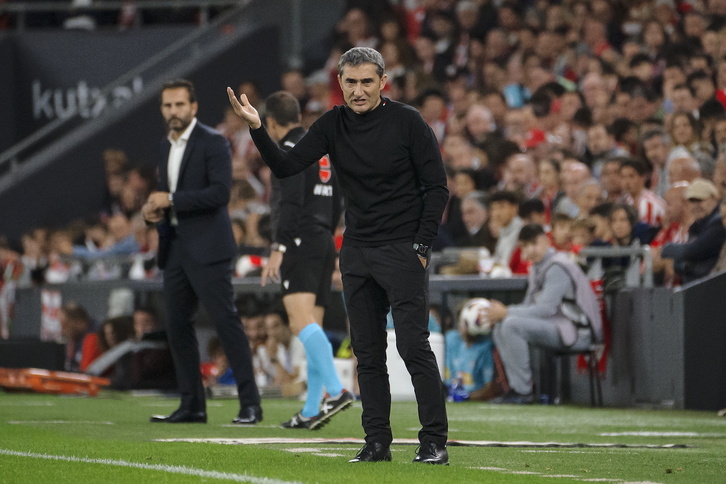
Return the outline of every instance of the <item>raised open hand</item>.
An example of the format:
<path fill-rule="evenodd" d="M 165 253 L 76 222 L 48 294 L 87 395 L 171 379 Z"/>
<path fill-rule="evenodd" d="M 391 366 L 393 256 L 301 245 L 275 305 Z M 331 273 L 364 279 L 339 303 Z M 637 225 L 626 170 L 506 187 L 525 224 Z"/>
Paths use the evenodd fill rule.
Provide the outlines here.
<path fill-rule="evenodd" d="M 238 99 L 231 87 L 227 87 L 227 92 L 231 106 L 232 106 L 236 114 L 242 118 L 252 129 L 258 129 L 262 124 L 258 111 L 250 104 L 246 95 L 242 93 Z"/>

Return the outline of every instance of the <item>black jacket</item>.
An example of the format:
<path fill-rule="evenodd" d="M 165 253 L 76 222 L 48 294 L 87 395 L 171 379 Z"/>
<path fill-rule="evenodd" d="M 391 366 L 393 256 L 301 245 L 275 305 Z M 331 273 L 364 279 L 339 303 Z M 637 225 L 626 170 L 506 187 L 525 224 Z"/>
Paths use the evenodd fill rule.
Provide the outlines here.
<path fill-rule="evenodd" d="M 689 238 L 688 242 L 680 244 L 669 243 L 664 245 L 661 253 L 662 257 L 674 259 L 674 269 L 682 278 L 684 283 L 706 276 L 710 272 L 717 260 L 721 249 L 726 239 L 726 231 L 724 227 L 717 207 L 711 214 L 694 222 L 689 229 Z"/>

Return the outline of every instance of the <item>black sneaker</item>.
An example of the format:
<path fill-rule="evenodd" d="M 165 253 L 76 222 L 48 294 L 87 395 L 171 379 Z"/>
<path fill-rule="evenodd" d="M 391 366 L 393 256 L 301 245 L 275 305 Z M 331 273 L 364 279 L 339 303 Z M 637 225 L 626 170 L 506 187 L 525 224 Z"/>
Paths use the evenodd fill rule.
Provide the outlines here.
<path fill-rule="evenodd" d="M 380 443 L 366 443 L 361 449 L 355 457 L 349 461 L 349 463 L 368 462 L 389 462 L 392 460 L 391 455 L 390 448 Z"/>
<path fill-rule="evenodd" d="M 311 431 L 317 429 L 328 423 L 331 418 L 338 413 L 350 407 L 355 399 L 352 393 L 344 389 L 336 398 L 327 397 L 323 400 L 320 413 L 311 419 L 310 427 Z"/>
<path fill-rule="evenodd" d="M 447 451 L 446 446 L 440 446 L 432 442 L 427 442 L 421 444 L 417 450 L 417 456 L 413 459 L 413 463 L 423 463 L 439 465 L 449 465 L 448 451 Z"/>
<path fill-rule="evenodd" d="M 288 429 L 310 429 L 310 425 L 314 418 L 304 418 L 300 412 L 292 417 L 289 421 L 284 422 L 281 424 L 281 428 Z"/>

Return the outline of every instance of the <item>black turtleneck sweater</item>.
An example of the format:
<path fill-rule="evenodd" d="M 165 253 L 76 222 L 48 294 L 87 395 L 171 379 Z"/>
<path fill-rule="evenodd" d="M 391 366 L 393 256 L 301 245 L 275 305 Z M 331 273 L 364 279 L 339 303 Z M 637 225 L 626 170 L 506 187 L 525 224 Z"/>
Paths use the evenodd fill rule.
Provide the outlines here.
<path fill-rule="evenodd" d="M 329 154 L 346 202 L 346 227 L 344 243 L 350 246 L 377 246 L 407 241 L 430 245 L 435 237 L 448 197 L 446 178 L 437 142 L 433 133 L 415 108 L 384 98 L 374 110 L 364 114 L 356 114 L 346 106 L 337 106 L 324 114 L 312 125 L 308 133 L 289 151 L 280 149 L 263 127 L 251 131 L 251 135 L 263 158 L 276 176 L 282 178 L 296 174 L 317 161 L 325 154 Z"/>

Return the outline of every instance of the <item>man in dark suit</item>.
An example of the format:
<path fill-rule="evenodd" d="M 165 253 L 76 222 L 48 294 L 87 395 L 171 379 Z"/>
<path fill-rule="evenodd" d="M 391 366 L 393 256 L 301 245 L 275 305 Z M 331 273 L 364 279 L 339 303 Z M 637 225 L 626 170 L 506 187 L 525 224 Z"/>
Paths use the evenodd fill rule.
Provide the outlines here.
<path fill-rule="evenodd" d="M 228 142 L 220 133 L 198 122 L 195 116 L 198 108 L 193 84 L 185 79 L 166 82 L 161 91 L 161 112 L 169 128 L 168 137 L 162 141 L 157 191 L 151 194 L 141 212 L 148 223 L 156 223 L 159 233 L 158 265 L 165 272 L 163 293 L 167 316 L 167 332 L 176 370 L 181 400 L 180 408 L 168 416 L 153 416 L 150 421 L 172 423 L 207 422 L 205 395 L 200 372 L 200 356 L 192 318 L 200 301 L 205 308 L 215 325 L 237 383 L 241 409 L 233 423 L 253 424 L 263 420 L 259 394 L 254 378 L 249 344 L 233 304 L 232 266 L 236 251 L 227 209 L 231 184 L 231 156 Z"/>

